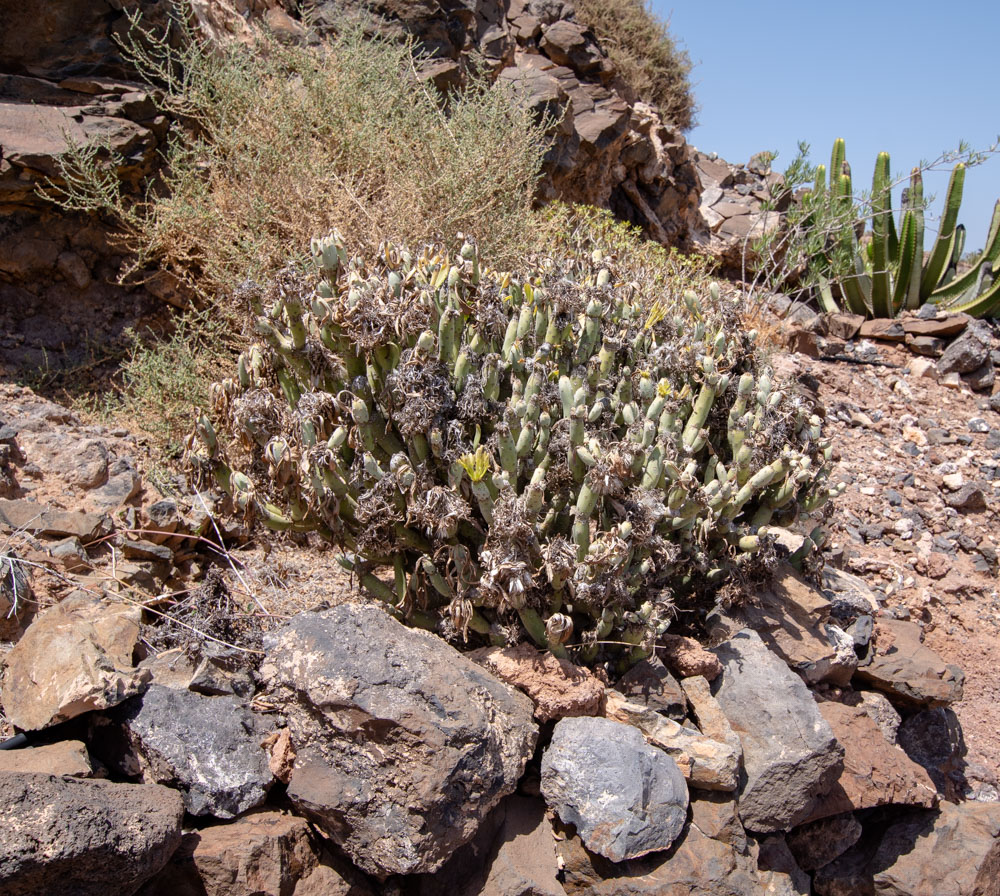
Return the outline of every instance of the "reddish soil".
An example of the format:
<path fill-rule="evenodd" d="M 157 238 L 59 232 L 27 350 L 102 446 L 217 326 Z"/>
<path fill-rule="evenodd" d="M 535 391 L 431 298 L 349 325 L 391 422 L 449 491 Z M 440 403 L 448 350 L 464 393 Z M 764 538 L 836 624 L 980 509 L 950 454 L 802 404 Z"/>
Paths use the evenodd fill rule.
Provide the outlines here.
<path fill-rule="evenodd" d="M 880 365 L 817 360 L 800 355 L 776 355 L 774 366 L 795 376 L 813 392 L 826 414 L 826 431 L 836 446 L 834 480 L 848 482 L 847 490 L 836 502 L 829 520 L 828 559 L 863 577 L 885 597 L 885 613 L 924 622 L 925 643 L 947 660 L 960 666 L 967 674 L 963 701 L 954 708 L 964 730 L 969 777 L 989 781 L 1000 775 L 1000 727 L 996 708 L 1000 702 L 1000 603 L 997 574 L 998 511 L 1000 507 L 1000 414 L 990 409 L 988 398 L 965 387 L 952 388 L 909 370 L 916 357 L 898 346 L 874 343 Z"/>

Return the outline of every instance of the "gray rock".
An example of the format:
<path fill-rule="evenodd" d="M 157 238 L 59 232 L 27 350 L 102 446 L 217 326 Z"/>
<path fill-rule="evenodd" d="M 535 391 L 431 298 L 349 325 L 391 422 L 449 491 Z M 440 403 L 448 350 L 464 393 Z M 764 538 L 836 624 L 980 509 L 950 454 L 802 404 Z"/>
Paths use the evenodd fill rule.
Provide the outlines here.
<path fill-rule="evenodd" d="M 875 691 L 863 691 L 859 693 L 860 705 L 868 716 L 875 722 L 889 743 L 896 744 L 898 732 L 901 722 L 901 717 L 887 697 L 879 692 Z"/>
<path fill-rule="evenodd" d="M 123 707 L 123 724 L 130 746 L 146 780 L 170 785 L 181 791 L 187 811 L 194 815 L 210 815 L 220 818 L 232 818 L 262 803 L 272 782 L 267 755 L 260 744 L 266 733 L 254 715 L 235 698 L 224 696 L 212 697 L 153 684 L 142 697 Z"/>
<path fill-rule="evenodd" d="M 843 751 L 827 722 L 822 718 L 810 693 L 800 678 L 764 645 L 759 635 L 750 630 L 744 630 L 713 650 L 723 664 L 723 672 L 716 684 L 715 696 L 742 742 L 746 779 L 741 789 L 739 807 L 741 819 L 748 829 L 765 833 L 785 830 L 808 817 L 816 799 L 837 777 L 842 767 Z"/>
<path fill-rule="evenodd" d="M 990 357 L 991 333 L 988 322 L 981 320 L 975 320 L 970 323 L 962 334 L 951 343 L 937 362 L 939 374 L 944 376 L 950 373 L 969 374 L 983 366 Z"/>
<path fill-rule="evenodd" d="M 991 390 L 995 383 L 996 379 L 996 373 L 994 365 L 991 359 L 987 359 L 986 363 L 970 373 L 963 375 L 963 380 L 975 391 L 981 391 L 983 392 Z"/>
<path fill-rule="evenodd" d="M 163 867 L 180 842 L 183 807 L 179 794 L 164 787 L 134 785 L 30 773 L 1 773 L 0 778 L 0 805 L 5 807 L 5 822 L 0 828 L 0 892 L 5 896 L 38 896 L 57 893 L 75 896 L 128 896 Z"/>
<path fill-rule="evenodd" d="M 363 870 L 376 874 L 433 872 L 474 835 L 481 821 L 502 798 L 513 791 L 538 738 L 529 698 L 511 689 L 432 634 L 406 628 L 376 605 L 346 604 L 322 612 L 301 614 L 264 639 L 268 654 L 260 673 L 272 699 L 286 716 L 297 755 L 287 794 L 300 811 L 320 825 Z"/>
<path fill-rule="evenodd" d="M 687 786 L 675 762 L 662 751 L 647 744 L 640 731 L 628 725 L 601 718 L 573 718 L 562 720 L 556 725 L 550 745 L 543 757 L 541 769 L 541 790 L 549 807 L 555 810 L 563 822 L 574 824 L 586 847 L 616 863 L 669 848 L 685 826 L 688 804 Z"/>

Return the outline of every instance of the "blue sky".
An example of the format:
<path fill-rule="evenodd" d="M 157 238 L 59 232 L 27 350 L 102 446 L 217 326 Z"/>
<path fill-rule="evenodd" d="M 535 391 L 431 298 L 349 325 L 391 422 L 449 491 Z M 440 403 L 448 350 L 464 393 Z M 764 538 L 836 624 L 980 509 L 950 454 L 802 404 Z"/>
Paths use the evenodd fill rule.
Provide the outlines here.
<path fill-rule="evenodd" d="M 689 142 L 706 152 L 715 152 L 732 163 L 742 163 L 759 150 L 776 150 L 781 154 L 774 166 L 781 171 L 794 156 L 800 139 L 811 144 L 811 161 L 827 163 L 834 138 L 844 137 L 856 189 L 869 189 L 876 156 L 882 149 L 890 153 L 893 179 L 906 175 L 913 166 L 956 147 L 961 139 L 982 150 L 996 141 L 1000 125 L 1000 2 L 979 0 L 952 5 L 920 0 L 816 3 L 812 0 L 752 2 L 729 0 L 681 3 L 652 0 L 652 11 L 670 22 L 671 33 L 685 46 L 695 65 L 692 75 L 701 124 L 688 135 Z M 966 249 L 982 248 L 1000 186 L 999 155 L 967 173 L 959 221 L 967 227 Z M 939 215 L 951 165 L 924 176 L 925 192 L 938 196 L 930 211 Z"/>

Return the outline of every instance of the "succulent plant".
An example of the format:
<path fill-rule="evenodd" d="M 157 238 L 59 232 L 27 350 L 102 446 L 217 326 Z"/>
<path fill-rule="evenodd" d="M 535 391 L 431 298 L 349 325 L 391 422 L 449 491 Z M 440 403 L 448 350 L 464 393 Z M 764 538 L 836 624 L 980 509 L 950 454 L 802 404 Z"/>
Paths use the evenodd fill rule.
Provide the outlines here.
<path fill-rule="evenodd" d="M 526 635 L 539 646 L 588 662 L 605 653 L 633 659 L 646 653 L 676 612 L 709 608 L 733 576 L 749 575 L 769 552 L 768 528 L 819 508 L 830 496 L 826 475 L 831 449 L 808 405 L 777 387 L 756 356 L 753 334 L 738 329 L 733 304 L 714 285 L 708 295 L 664 295 L 650 301 L 631 271 L 599 253 L 538 259 L 531 277 L 491 271 L 468 240 L 454 257 L 434 246 L 415 253 L 384 244 L 374 258 L 349 257 L 338 236 L 313 242 L 319 278 L 287 270 L 267 288 L 246 287 L 263 309 L 256 328 L 262 339 L 239 358 L 237 377 L 213 385 L 213 413 L 201 415 L 188 448 L 193 474 L 216 481 L 244 514 L 278 530 L 313 531 L 337 543 L 363 585 L 410 621 L 474 643 L 504 643 Z"/>
<path fill-rule="evenodd" d="M 959 162 L 951 173 L 938 234 L 927 258 L 924 253 L 924 202 L 921 169 L 912 169 L 909 187 L 904 192 L 901 222 L 898 232 L 891 204 L 890 154 L 883 152 L 877 158 L 872 186 L 870 242 L 862 248 L 855 232 L 855 222 L 841 213 L 841 230 L 833 239 L 850 247 L 855 271 L 842 278 L 838 287 L 848 310 L 869 317 L 891 318 L 903 310 L 914 310 L 926 303 L 938 304 L 944 309 L 965 312 L 978 317 L 993 317 L 1000 309 L 1000 281 L 994 281 L 994 266 L 1000 258 L 1000 200 L 996 203 L 985 249 L 962 276 L 956 271 L 964 249 L 964 229 L 957 221 L 964 186 L 965 166 Z M 851 186 L 842 138 L 833 143 L 829 202 L 851 201 Z M 826 311 L 840 310 L 830 282 L 824 275 L 820 277 L 820 302 Z M 814 194 L 826 195 L 825 168 L 818 166 Z M 835 181 L 837 167 L 843 171 Z"/>

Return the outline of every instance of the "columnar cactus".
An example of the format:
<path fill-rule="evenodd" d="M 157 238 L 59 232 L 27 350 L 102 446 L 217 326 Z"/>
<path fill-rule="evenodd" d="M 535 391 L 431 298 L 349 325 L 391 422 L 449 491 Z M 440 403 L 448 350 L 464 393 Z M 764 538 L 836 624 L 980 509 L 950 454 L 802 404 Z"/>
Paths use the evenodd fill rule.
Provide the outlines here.
<path fill-rule="evenodd" d="M 335 236 L 312 243 L 319 281 L 288 271 L 260 295 L 266 303 L 257 328 L 263 340 L 240 356 L 237 377 L 213 386 L 214 409 L 199 419 L 188 453 L 196 476 L 213 477 L 246 515 L 277 529 L 317 532 L 344 548 L 344 564 L 373 592 L 410 620 L 474 642 L 514 640 L 524 633 L 540 646 L 587 661 L 616 650 L 633 659 L 647 651 L 677 610 L 705 610 L 730 575 L 749 572 L 768 551 L 768 527 L 814 511 L 831 495 L 826 483 L 830 449 L 807 405 L 776 387 L 719 291 L 646 301 L 639 286 L 597 252 L 591 259 L 543 260 L 527 279 L 488 269 L 470 241 L 455 258 L 434 247 L 415 253 L 385 245 L 374 259 L 351 257 Z M 374 573 L 393 569 L 393 582 Z"/>
<path fill-rule="evenodd" d="M 985 249 L 961 277 L 956 271 L 964 249 L 964 229 L 957 221 L 964 183 L 965 166 L 959 162 L 951 173 L 938 234 L 925 262 L 924 257 L 924 203 L 921 170 L 913 168 L 908 189 L 904 191 L 901 225 L 897 234 L 891 203 L 890 157 L 883 151 L 876 161 L 871 200 L 871 239 L 867 251 L 861 251 L 851 222 L 844 218 L 840 239 L 853 243 L 855 271 L 842 279 L 840 286 L 845 303 L 851 312 L 876 317 L 893 317 L 903 309 L 913 310 L 928 302 L 981 317 L 995 316 L 1000 309 L 1000 281 L 994 282 L 994 266 L 1000 258 L 1000 199 L 996 204 Z M 840 138 L 833 144 L 830 194 L 850 197 L 850 180 L 842 175 L 835 190 L 834 165 L 846 167 L 844 141 Z M 820 297 L 825 310 L 838 310 L 830 284 L 820 276 Z M 814 193 L 826 196 L 826 184 L 819 165 Z"/>

